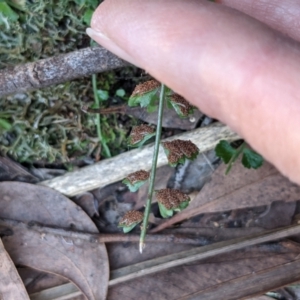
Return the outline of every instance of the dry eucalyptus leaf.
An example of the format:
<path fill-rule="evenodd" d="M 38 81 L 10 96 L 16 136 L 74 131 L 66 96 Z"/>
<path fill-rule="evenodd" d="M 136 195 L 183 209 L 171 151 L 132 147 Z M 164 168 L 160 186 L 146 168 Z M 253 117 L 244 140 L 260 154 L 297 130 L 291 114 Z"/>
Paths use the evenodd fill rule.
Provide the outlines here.
<path fill-rule="evenodd" d="M 226 165 L 221 165 L 214 173 L 211 179 L 203 188 L 195 199 L 190 204 L 188 208 L 173 217 L 162 224 L 153 229 L 152 232 L 158 232 L 177 223 L 202 213 L 207 213 L 218 212 L 257 206 L 268 205 L 276 201 L 296 201 L 300 199 L 300 187 L 290 181 L 282 175 L 272 166 L 266 162 L 260 169 L 254 171 L 244 168 L 238 161 L 227 176 L 225 173 Z"/>
<path fill-rule="evenodd" d="M 8 254 L 5 249 L 0 238 L 0 300 L 10 300 L 14 299 L 21 300 L 30 300 L 28 295 L 21 279 L 17 271 L 13 262 Z"/>
<path fill-rule="evenodd" d="M 1 155 L 0 160 L 0 180 L 3 181 L 19 181 L 32 183 L 36 183 L 40 180 L 39 179 L 31 174 L 22 166 L 8 157 L 2 157 Z"/>
<path fill-rule="evenodd" d="M 3 237 L 3 242 L 5 246 L 10 253 L 15 263 L 66 277 L 75 283 L 83 292 L 89 300 L 105 299 L 106 297 L 109 273 L 109 267 L 106 249 L 104 244 L 96 244 L 84 242 L 81 240 L 64 238 L 57 236 L 38 234 L 24 228 L 13 228 L 13 235 Z M 32 221 L 45 225 L 94 233 L 98 233 L 96 226 L 80 207 L 76 205 L 71 201 L 57 192 L 49 188 L 24 183 L 4 182 L 0 184 L 0 192 L 1 196 L 0 205 L 0 217 L 8 219 L 22 221 L 28 223 Z"/>
<path fill-rule="evenodd" d="M 86 192 L 79 195 L 74 196 L 72 199 L 75 203 L 83 209 L 91 218 L 95 216 L 99 217 L 98 206 L 98 202 L 95 198 L 93 194 L 89 192 Z"/>
<path fill-rule="evenodd" d="M 120 299 L 120 294 L 124 300 L 137 299 L 144 299 L 142 300 L 158 299 L 188 299 L 188 296 L 197 293 L 198 299 L 207 299 L 199 292 L 218 288 L 222 299 L 246 299 L 247 294 L 251 295 L 251 290 L 244 288 L 239 290 L 244 297 L 228 298 L 225 296 L 226 292 L 231 292 L 234 290 L 229 288 L 231 281 L 242 283 L 245 276 L 250 276 L 252 280 L 252 291 L 257 292 L 261 288 L 260 293 L 266 292 L 264 287 L 268 286 L 271 289 L 278 287 L 278 282 L 274 284 L 271 277 L 265 279 L 262 285 L 258 282 L 254 283 L 256 274 L 260 272 L 268 272 L 270 268 L 276 268 L 289 263 L 292 265 L 293 261 L 297 258 L 299 251 L 299 247 L 290 248 L 286 243 L 262 245 L 221 255 L 194 263 L 190 263 L 179 267 L 174 267 L 151 275 L 147 275 L 136 279 L 110 286 L 107 299 L 116 300 Z M 130 259 L 136 260 L 136 254 L 132 251 L 128 251 L 128 245 L 124 245 L 122 250 L 121 245 L 113 244 L 110 250 L 111 259 L 118 258 L 118 267 L 126 265 Z M 157 258 L 173 251 L 173 245 L 165 245 L 165 249 L 160 250 L 161 253 L 157 253 Z M 293 279 L 285 274 L 281 275 L 289 278 L 287 279 L 292 283 Z M 300 271 L 294 279 L 300 278 Z M 126 257 L 121 256 L 126 250 Z M 215 298 L 211 299 L 221 299 L 214 294 Z M 115 266 L 111 272 L 114 273 Z M 146 252 L 149 245 L 146 246 Z"/>
<path fill-rule="evenodd" d="M 88 242 L 80 239 L 68 238 L 57 235 L 41 233 L 33 230 L 28 229 L 24 223 L 21 223 L 8 226 L 14 234 L 3 238 L 5 246 L 15 264 L 27 266 L 35 269 L 47 271 L 67 278 L 76 284 L 88 299 L 98 299 L 103 287 L 101 283 L 103 274 L 101 270 L 102 264 L 100 258 L 102 253 L 98 243 L 92 241 Z"/>

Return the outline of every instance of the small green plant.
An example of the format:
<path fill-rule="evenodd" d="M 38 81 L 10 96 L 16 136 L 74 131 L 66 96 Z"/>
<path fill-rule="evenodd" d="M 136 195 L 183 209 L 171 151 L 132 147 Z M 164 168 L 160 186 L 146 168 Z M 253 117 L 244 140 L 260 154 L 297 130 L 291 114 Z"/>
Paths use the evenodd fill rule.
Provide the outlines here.
<path fill-rule="evenodd" d="M 158 109 L 158 120 L 156 132 L 152 126 L 144 124 L 133 128 L 129 137 L 129 145 L 135 147 L 139 147 L 143 145 L 150 139 L 155 136 L 155 141 L 151 172 L 141 170 L 128 175 L 122 182 L 127 185 L 131 192 L 136 192 L 145 182 L 149 180 L 149 186 L 145 211 L 141 228 L 140 244 L 139 249 L 142 254 L 148 223 L 152 200 L 154 192 L 154 183 L 156 171 L 157 159 L 159 150 L 164 106 L 167 105 L 174 108 L 177 113 L 180 117 L 186 117 L 192 113 L 194 108 L 183 98 L 155 80 L 151 80 L 137 85 L 129 99 L 128 105 L 146 107 L 148 112 L 152 112 Z M 155 192 L 159 207 L 161 216 L 165 218 L 171 217 L 174 213 L 180 211 L 188 206 L 190 198 L 178 190 L 164 189 Z M 199 149 L 191 141 L 177 140 L 161 143 L 168 158 L 169 164 L 174 167 L 179 164 L 183 164 L 187 159 L 192 160 L 196 158 L 199 153 Z M 118 225 L 123 228 L 123 232 L 129 232 L 139 223 L 140 219 L 133 222 L 127 222 L 129 216 L 127 212 Z M 134 214 L 141 216 L 141 212 L 130 211 L 130 216 Z"/>
<path fill-rule="evenodd" d="M 174 212 L 179 212 L 186 208 L 189 204 L 190 200 L 189 196 L 176 189 L 172 189 L 166 188 L 168 189 L 163 189 L 156 191 L 156 195 L 158 203 L 161 216 L 164 218 L 172 217 L 173 216 Z"/>
<path fill-rule="evenodd" d="M 127 186 L 131 192 L 136 192 L 145 182 L 149 181 L 149 185 L 147 198 L 141 231 L 139 247 L 141 254 L 145 245 L 144 242 L 147 229 L 153 194 L 157 198 L 160 214 L 163 218 L 167 218 L 172 217 L 174 213 L 179 212 L 186 208 L 189 204 L 190 200 L 189 196 L 176 189 L 170 189 L 168 188 L 154 191 L 154 182 L 156 171 L 157 159 L 159 150 L 164 106 L 173 107 L 179 116 L 183 118 L 187 117 L 193 113 L 194 107 L 188 103 L 185 99 L 160 83 L 154 79 L 137 85 L 129 99 L 128 105 L 146 107 L 148 112 L 152 112 L 158 109 L 158 119 L 156 132 L 152 126 L 144 124 L 133 128 L 129 137 L 129 145 L 135 147 L 139 147 L 143 145 L 150 139 L 155 136 L 155 141 L 151 172 L 143 170 L 138 171 L 128 175 L 123 181 Z M 216 155 L 221 158 L 228 166 L 226 173 L 229 172 L 233 164 L 241 154 L 242 156 L 242 163 L 247 168 L 252 168 L 256 169 L 262 165 L 263 160 L 261 156 L 247 147 L 244 143 L 235 149 L 226 141 L 222 141 L 215 147 Z M 200 152 L 197 146 L 188 140 L 177 140 L 168 141 L 161 143 L 168 160 L 170 166 L 175 167 L 179 164 L 184 164 L 186 160 L 194 160 Z M 124 232 L 128 232 L 141 222 L 142 212 L 130 211 L 120 221 L 119 226 L 122 227 Z M 135 216 L 130 222 L 131 216 Z"/>
<path fill-rule="evenodd" d="M 120 220 L 119 225 L 123 230 L 124 233 L 128 233 L 129 232 L 137 225 L 142 222 L 143 218 L 143 213 L 142 213 L 138 211 L 131 210 L 131 211 L 126 212 L 122 219 Z"/>
<path fill-rule="evenodd" d="M 263 162 L 263 157 L 254 151 L 247 147 L 246 143 L 244 142 L 237 148 L 233 148 L 228 141 L 222 140 L 221 140 L 216 147 L 215 150 L 217 156 L 222 159 L 225 164 L 229 164 L 224 174 L 228 174 L 236 160 L 242 155 L 242 159 L 241 161 L 244 167 L 248 168 L 249 169 L 251 168 L 256 169 L 262 166 Z"/>
<path fill-rule="evenodd" d="M 153 127 L 143 124 L 144 125 L 134 126 L 132 130 L 129 137 L 129 146 L 134 147 L 139 147 L 143 145 L 150 139 L 155 136 L 155 131 Z"/>
<path fill-rule="evenodd" d="M 144 170 L 140 170 L 138 171 L 137 171 L 128 175 L 122 182 L 127 185 L 127 186 L 131 192 L 136 192 L 140 187 L 146 183 L 149 178 L 150 175 L 149 172 L 148 172 Z"/>

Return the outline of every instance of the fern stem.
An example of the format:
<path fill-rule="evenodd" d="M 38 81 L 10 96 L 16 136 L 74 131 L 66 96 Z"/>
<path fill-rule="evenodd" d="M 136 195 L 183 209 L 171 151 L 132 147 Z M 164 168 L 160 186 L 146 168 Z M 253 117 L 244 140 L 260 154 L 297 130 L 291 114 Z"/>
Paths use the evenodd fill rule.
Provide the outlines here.
<path fill-rule="evenodd" d="M 111 157 L 111 154 L 109 148 L 103 138 L 101 128 L 101 123 L 100 114 L 97 114 L 96 117 L 96 121 L 97 133 L 99 141 L 99 142 L 102 146 L 104 151 L 104 155 L 107 157 Z M 96 108 L 100 109 L 100 100 L 97 93 L 97 83 L 96 76 L 94 73 L 92 76 L 92 82 L 94 98 L 96 106 Z"/>
<path fill-rule="evenodd" d="M 140 253 L 142 253 L 143 249 L 145 246 L 145 238 L 147 230 L 148 225 L 148 221 L 150 212 L 154 189 L 156 171 L 160 142 L 161 138 L 162 124 L 163 113 L 165 98 L 165 87 L 163 83 L 161 86 L 158 113 L 158 119 L 156 131 L 156 135 L 154 149 L 152 164 L 152 165 L 149 182 L 149 187 L 146 205 L 143 222 L 141 230 L 139 249 Z"/>

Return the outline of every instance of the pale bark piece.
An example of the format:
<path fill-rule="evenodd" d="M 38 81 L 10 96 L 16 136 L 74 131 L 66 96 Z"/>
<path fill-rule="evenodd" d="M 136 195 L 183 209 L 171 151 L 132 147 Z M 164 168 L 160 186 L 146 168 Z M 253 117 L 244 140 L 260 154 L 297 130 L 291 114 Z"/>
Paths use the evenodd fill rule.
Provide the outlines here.
<path fill-rule="evenodd" d="M 12 68 L 4 69 L 0 71 L 0 97 L 13 93 L 24 92 L 35 89 L 38 89 L 61 83 L 82 77 L 110 70 L 128 65 L 127 63 L 102 47 L 91 47 L 65 54 L 60 55 L 30 63 L 22 65 L 18 65 Z"/>
<path fill-rule="evenodd" d="M 2 242 L 0 238 L 0 300 L 10 300 L 14 299 L 23 300 L 30 300 L 28 295 L 21 279 L 16 269 L 14 264 L 9 255 L 6 251 Z"/>
<path fill-rule="evenodd" d="M 300 199 L 300 187 L 290 181 L 276 170 L 273 166 L 266 162 L 262 167 L 256 170 L 251 170 L 244 168 L 242 164 L 237 162 L 233 167 L 229 174 L 225 176 L 226 165 L 221 165 L 212 176 L 211 181 L 206 184 L 195 199 L 191 203 L 188 208 L 173 217 L 150 231 L 152 232 L 158 232 L 175 224 L 184 220 L 203 213 L 208 213 L 219 212 L 258 206 L 268 205 L 276 201 L 296 201 Z"/>
<path fill-rule="evenodd" d="M 86 295 L 88 299 L 105 299 L 107 290 L 109 271 L 108 259 L 105 245 L 102 243 L 90 244 L 90 242 L 75 238 L 59 237 L 55 235 L 39 233 L 32 234 L 32 239 L 28 238 L 29 232 L 21 234 L 20 231 L 15 230 L 11 236 L 7 236 L 3 238 L 3 242 L 10 250 L 15 263 L 27 265 L 27 266 L 66 277 L 75 283 Z M 53 227 L 51 226 L 67 229 L 74 229 L 80 231 L 86 231 L 90 233 L 98 233 L 98 230 L 90 218 L 85 214 L 83 210 L 68 199 L 55 191 L 45 187 L 22 183 L 8 182 L 0 183 L 0 218 L 22 221 L 26 223 L 34 222 Z M 72 252 L 77 253 L 81 252 L 81 259 L 73 261 Z M 57 266 L 59 257 L 63 257 L 65 265 Z M 54 246 L 56 242 L 58 246 L 55 251 Z M 38 252 L 37 249 L 43 249 Z"/>
<path fill-rule="evenodd" d="M 129 174 L 141 169 L 149 171 L 151 168 L 153 153 L 153 145 L 148 145 L 142 148 L 128 151 L 110 159 L 106 159 L 97 163 L 66 174 L 47 181 L 43 181 L 41 184 L 52 188 L 68 196 L 74 196 L 83 192 L 98 188 L 124 179 Z M 228 127 L 218 123 L 207 127 L 198 129 L 178 135 L 172 137 L 165 140 L 170 140 L 179 139 L 190 140 L 197 145 L 201 153 L 213 149 L 218 143 L 221 140 L 233 141 L 239 139 L 238 135 L 230 130 Z M 167 158 L 163 151 L 162 147 L 160 147 L 157 166 L 159 167 L 168 164 Z"/>

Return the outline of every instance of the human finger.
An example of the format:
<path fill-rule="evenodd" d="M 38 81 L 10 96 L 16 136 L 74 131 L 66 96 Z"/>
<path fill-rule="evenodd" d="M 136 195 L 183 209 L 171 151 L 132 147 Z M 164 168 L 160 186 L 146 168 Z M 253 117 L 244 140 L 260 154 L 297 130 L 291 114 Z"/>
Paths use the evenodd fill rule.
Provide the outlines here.
<path fill-rule="evenodd" d="M 300 126 L 300 97 L 299 93 L 300 71 L 300 49 L 298 44 L 292 40 L 284 37 L 260 22 L 244 14 L 225 6 L 206 1 L 192 0 L 154 0 L 145 2 L 144 0 L 106 0 L 97 9 L 92 19 L 92 28 L 98 32 L 89 32 L 92 38 L 113 52 L 145 69 L 157 79 L 164 83 L 196 105 L 205 113 L 226 123 L 248 141 L 252 146 L 286 175 L 300 184 L 300 158 L 298 151 L 300 144 L 300 136 L 297 131 Z"/>
<path fill-rule="evenodd" d="M 296 40 L 300 41 L 300 4 L 299 0 L 284 0 L 286 1 L 278 0 L 215 0 L 217 2 L 238 10 L 247 14 L 267 24 L 271 27 L 283 33 Z"/>

